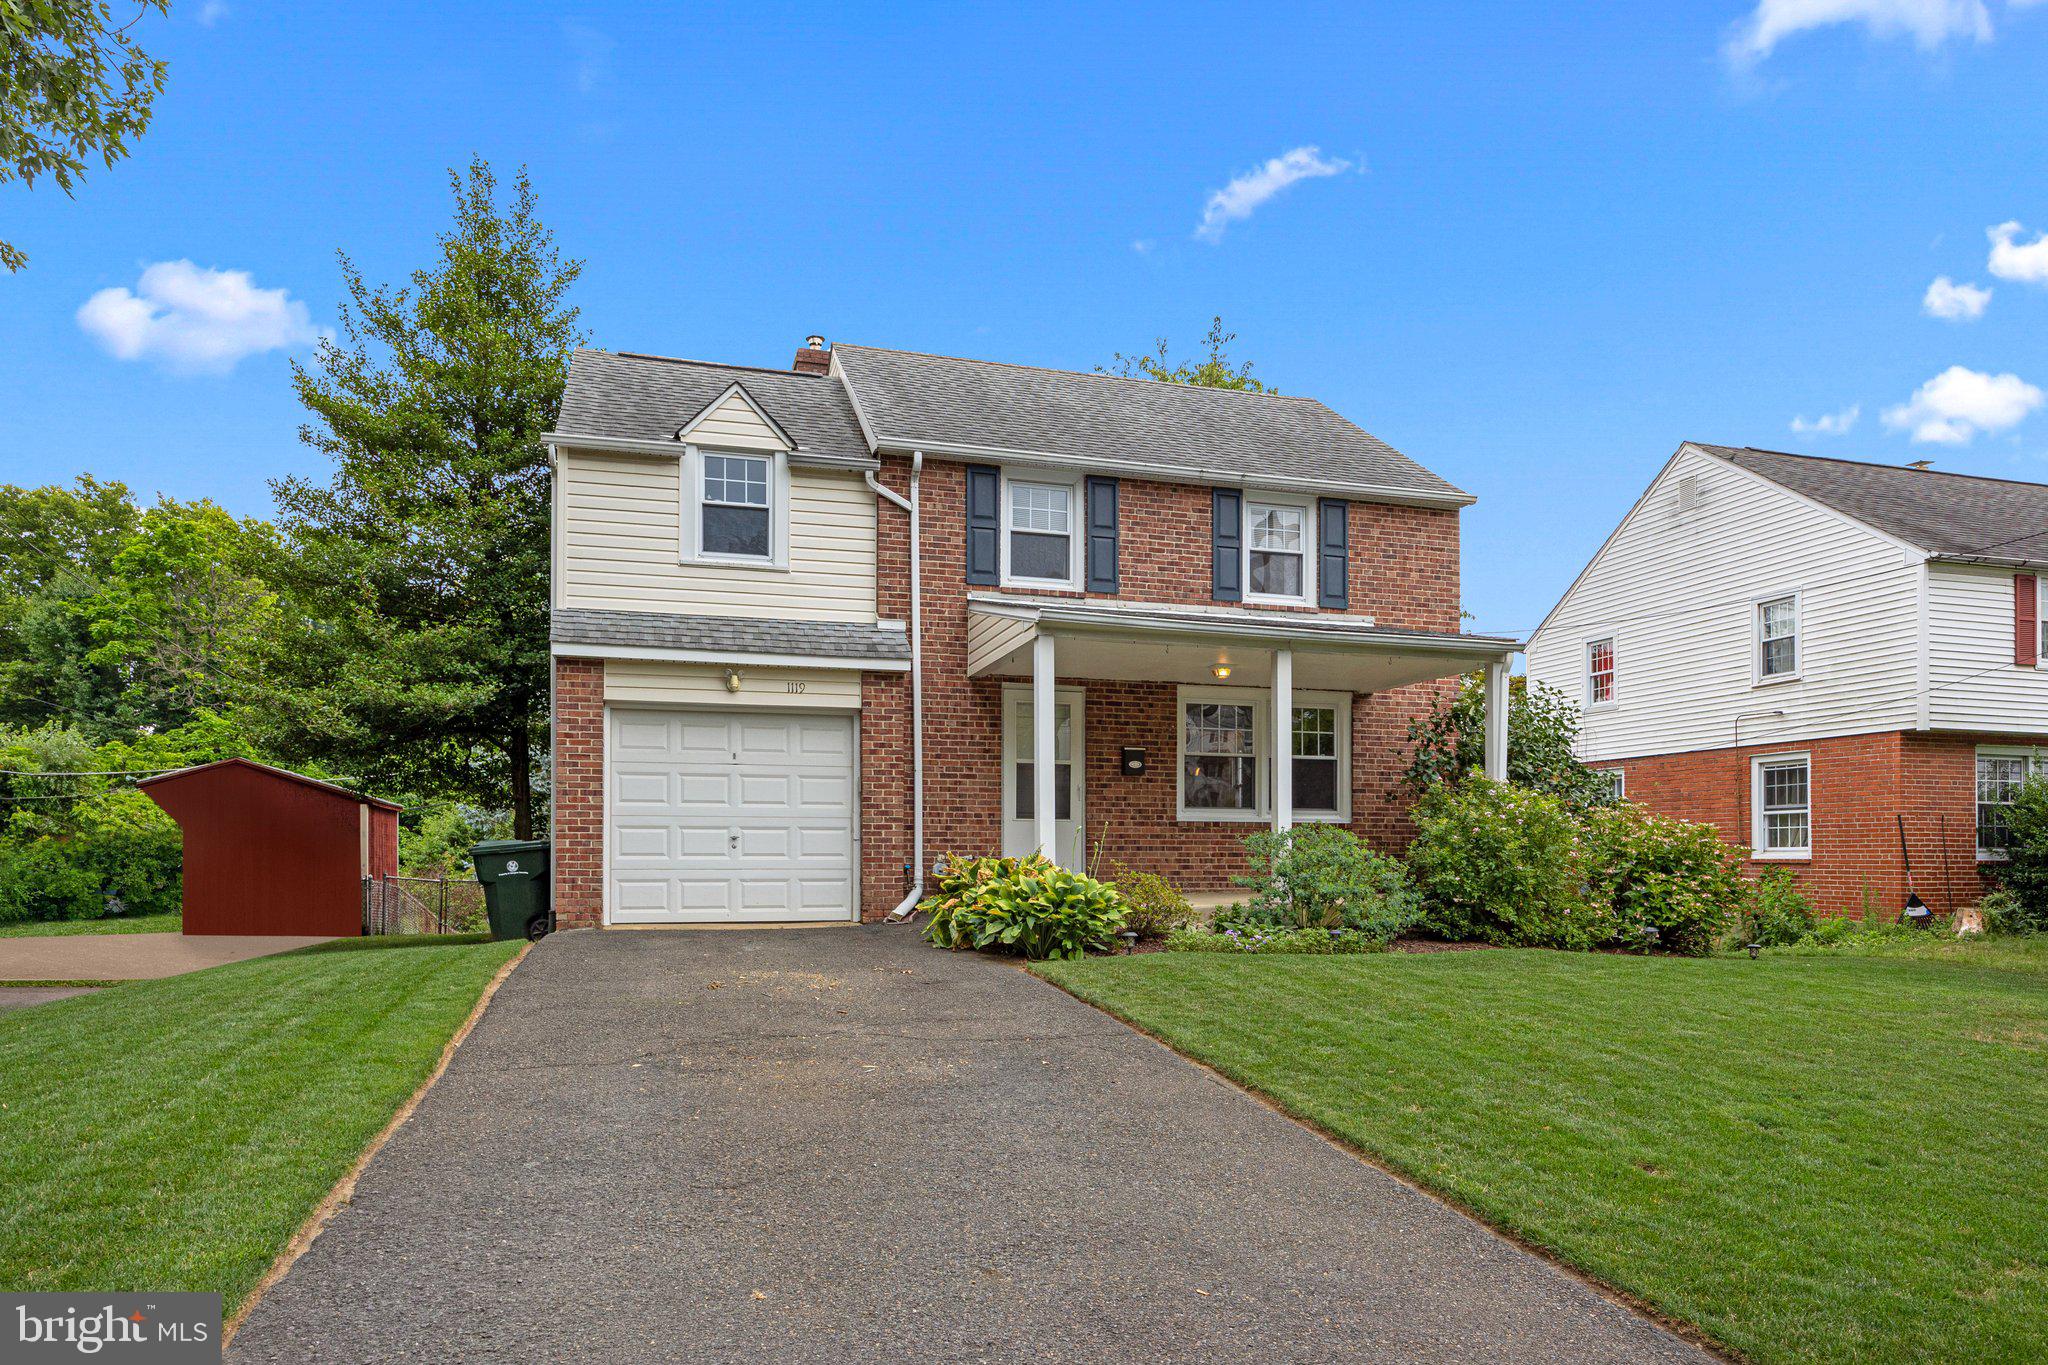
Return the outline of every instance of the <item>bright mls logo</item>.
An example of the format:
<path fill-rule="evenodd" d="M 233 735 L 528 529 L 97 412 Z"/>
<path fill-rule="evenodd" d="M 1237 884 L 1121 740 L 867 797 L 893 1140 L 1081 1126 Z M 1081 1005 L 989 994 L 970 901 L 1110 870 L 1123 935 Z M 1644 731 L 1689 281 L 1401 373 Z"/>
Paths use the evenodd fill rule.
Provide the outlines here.
<path fill-rule="evenodd" d="M 12 1341 L 12 1349 L 0 1353 L 0 1359 L 25 1365 L 87 1357 L 112 1362 L 144 1361 L 167 1365 L 220 1361 L 221 1294 L 189 1293 L 92 1295 L 88 1294 L 0 1294 L 0 1345 Z"/>

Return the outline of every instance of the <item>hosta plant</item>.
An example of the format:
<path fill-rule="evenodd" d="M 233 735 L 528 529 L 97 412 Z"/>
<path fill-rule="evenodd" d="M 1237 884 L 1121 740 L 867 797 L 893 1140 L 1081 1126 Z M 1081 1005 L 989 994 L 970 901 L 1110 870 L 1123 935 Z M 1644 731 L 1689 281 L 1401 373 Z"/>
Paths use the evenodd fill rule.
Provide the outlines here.
<path fill-rule="evenodd" d="M 946 859 L 939 877 L 939 895 L 925 904 L 930 915 L 923 934 L 934 945 L 950 949 L 971 949 L 1022 955 L 1031 960 L 1078 958 L 1090 950 L 1108 950 L 1125 921 L 1126 903 L 1115 887 L 1063 868 L 1040 854 L 1024 858 L 990 857 Z"/>

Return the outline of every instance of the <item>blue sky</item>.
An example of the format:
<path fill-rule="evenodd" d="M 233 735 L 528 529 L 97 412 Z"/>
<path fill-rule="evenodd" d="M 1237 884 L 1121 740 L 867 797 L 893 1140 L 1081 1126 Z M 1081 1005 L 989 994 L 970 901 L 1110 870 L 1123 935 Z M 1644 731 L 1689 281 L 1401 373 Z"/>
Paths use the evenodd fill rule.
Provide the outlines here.
<path fill-rule="evenodd" d="M 130 160 L 94 174 L 73 201 L 51 188 L 0 190 L 0 231 L 33 257 L 0 290 L 0 480 L 65 482 L 82 472 L 267 514 L 266 478 L 324 467 L 299 441 L 285 358 L 334 317 L 340 247 L 377 281 L 422 264 L 447 216 L 445 170 L 479 152 L 505 170 L 528 164 L 563 248 L 589 262 L 578 296 L 595 345 L 781 366 L 804 335 L 1085 370 L 1164 334 L 1187 349 L 1219 312 L 1270 383 L 1318 397 L 1481 498 L 1465 519 L 1465 597 L 1480 629 L 1531 628 L 1679 441 L 1686 437 L 2048 480 L 2048 247 L 2029 251 L 2048 222 L 2048 4 L 1981 0 L 1734 0 L 1631 6 L 1050 7 L 282 4 L 190 0 L 140 30 L 172 70 L 157 122 Z M 1282 173 L 1244 181 L 1202 234 L 1211 196 L 1278 159 Z M 1999 255 L 1986 233 L 2014 221 Z"/>

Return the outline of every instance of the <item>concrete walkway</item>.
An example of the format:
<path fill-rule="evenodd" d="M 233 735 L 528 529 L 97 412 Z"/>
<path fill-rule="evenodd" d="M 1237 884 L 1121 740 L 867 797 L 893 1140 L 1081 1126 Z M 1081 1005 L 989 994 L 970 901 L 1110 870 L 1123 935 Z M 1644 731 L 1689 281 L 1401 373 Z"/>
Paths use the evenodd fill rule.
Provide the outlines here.
<path fill-rule="evenodd" d="M 229 1349 L 230 1361 L 1058 1361 L 1703 1361 L 1702 1354 L 1450 1209 L 1394 1180 L 1115 1021 L 1007 964 L 930 949 L 899 926 L 799 933 L 570 933 L 545 939 L 507 981 L 441 1081 L 365 1173 L 352 1201 L 257 1309 Z"/>
<path fill-rule="evenodd" d="M 96 981 L 150 979 L 173 976 L 244 959 L 265 956 L 329 940 L 319 936 L 195 936 L 163 933 L 155 934 L 83 934 L 0 938 L 0 981 Z"/>
<path fill-rule="evenodd" d="M 48 987 L 36 986 L 22 987 L 6 986 L 0 988 L 0 1012 L 30 1007 L 77 995 L 93 993 L 98 987 Z"/>

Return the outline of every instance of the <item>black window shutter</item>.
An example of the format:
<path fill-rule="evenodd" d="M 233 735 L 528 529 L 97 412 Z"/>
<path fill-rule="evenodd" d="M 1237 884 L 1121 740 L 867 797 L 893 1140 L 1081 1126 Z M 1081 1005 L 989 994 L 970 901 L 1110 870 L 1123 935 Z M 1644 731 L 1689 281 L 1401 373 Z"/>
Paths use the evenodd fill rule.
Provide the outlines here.
<path fill-rule="evenodd" d="M 1348 609 L 1348 502 L 1338 499 L 1320 499 L 1319 504 L 1319 582 L 1318 605 L 1325 608 Z"/>
<path fill-rule="evenodd" d="M 1212 596 L 1215 601 L 1234 602 L 1242 601 L 1242 496 L 1238 490 L 1217 488 L 1212 490 Z"/>
<path fill-rule="evenodd" d="M 1091 477 L 1086 480 L 1087 537 L 1086 548 L 1086 591 L 1113 595 L 1119 591 L 1119 485 L 1115 478 Z"/>
<path fill-rule="evenodd" d="M 970 465 L 966 469 L 966 581 L 969 585 L 996 586 L 999 581 L 1000 474 L 996 466 Z"/>

